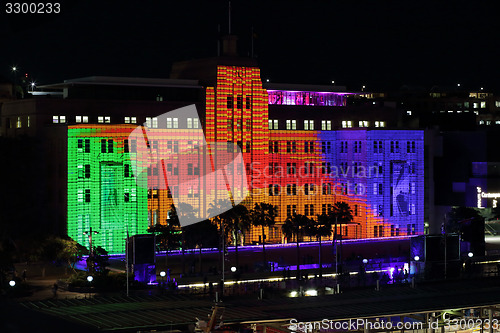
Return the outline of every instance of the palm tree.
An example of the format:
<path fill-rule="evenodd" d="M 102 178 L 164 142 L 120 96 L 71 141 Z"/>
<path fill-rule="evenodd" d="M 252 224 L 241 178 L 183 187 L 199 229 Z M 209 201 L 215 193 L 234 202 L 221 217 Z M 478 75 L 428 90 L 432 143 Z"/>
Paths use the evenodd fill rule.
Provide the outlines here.
<path fill-rule="evenodd" d="M 212 216 L 211 220 L 217 225 L 219 226 L 220 238 L 219 253 L 223 261 L 225 260 L 226 242 L 228 235 L 228 228 L 225 227 L 231 222 L 231 215 L 230 211 L 233 207 L 231 202 L 228 200 L 220 199 L 214 203 L 210 203 L 209 208 L 207 211 L 210 216 Z M 220 270 L 223 270 L 222 266 Z"/>
<path fill-rule="evenodd" d="M 317 222 L 311 224 L 307 229 L 308 234 L 316 237 L 319 243 L 319 277 L 322 278 L 322 245 L 321 238 L 330 236 L 332 232 L 331 218 L 327 214 L 322 214 L 317 216 Z"/>
<path fill-rule="evenodd" d="M 213 247 L 217 246 L 218 242 L 218 227 L 209 220 L 205 220 L 200 222 L 189 225 L 182 228 L 183 232 L 184 239 L 186 244 L 189 248 L 199 248 L 199 269 L 201 275 L 203 271 L 202 266 L 202 248 L 207 247 Z"/>
<path fill-rule="evenodd" d="M 341 201 L 342 202 L 337 202 L 333 205 L 332 209 L 329 213 L 330 221 L 334 221 L 335 225 L 334 234 L 334 246 L 337 239 L 337 224 L 350 224 L 353 220 L 353 216 L 352 211 L 348 203 Z M 342 249 L 342 244 L 340 240 L 341 251 Z M 336 259 L 336 266 L 338 261 Z M 336 256 L 337 258 L 337 251 Z M 341 236 L 340 239 L 341 241 Z M 341 255 L 342 257 L 342 252 Z"/>
<path fill-rule="evenodd" d="M 292 216 L 287 217 L 287 218 L 282 226 L 282 230 L 284 235 L 288 238 L 293 238 L 294 235 L 296 239 L 297 251 L 297 277 L 300 278 L 300 245 L 299 247 L 300 236 L 302 236 L 304 232 L 306 227 L 311 224 L 311 219 L 304 215 L 294 213 Z"/>
<path fill-rule="evenodd" d="M 169 211 L 169 217 L 166 222 L 166 225 L 157 223 L 157 224 L 148 228 L 148 232 L 156 234 L 156 245 L 158 250 L 165 250 L 166 254 L 165 264 L 168 266 L 168 253 L 172 250 L 177 249 L 181 246 L 182 242 L 182 236 L 180 232 L 180 227 L 179 220 L 173 204 Z"/>
<path fill-rule="evenodd" d="M 227 213 L 229 213 L 228 228 L 232 235 L 233 244 L 235 245 L 236 262 L 236 266 L 239 271 L 239 259 L 238 248 L 240 240 L 240 234 L 245 231 L 247 231 L 251 228 L 250 215 L 248 210 L 243 204 L 238 204 L 232 209 Z"/>
<path fill-rule="evenodd" d="M 266 237 L 265 232 L 265 227 L 270 227 L 275 225 L 278 214 L 277 206 L 271 204 L 263 203 L 257 203 L 251 211 L 250 216 L 251 214 L 251 220 L 253 225 L 257 226 L 261 226 L 262 230 L 263 259 L 265 267 L 268 268 L 265 248 L 265 241 Z"/>

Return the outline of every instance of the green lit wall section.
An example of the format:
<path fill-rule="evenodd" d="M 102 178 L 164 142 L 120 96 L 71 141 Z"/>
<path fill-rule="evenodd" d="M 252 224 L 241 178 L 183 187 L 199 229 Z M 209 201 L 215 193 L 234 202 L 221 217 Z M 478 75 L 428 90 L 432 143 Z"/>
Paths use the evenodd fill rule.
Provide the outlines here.
<path fill-rule="evenodd" d="M 147 179 L 133 176 L 130 158 L 134 158 L 135 153 L 130 153 L 127 139 L 135 126 L 123 125 L 88 125 L 77 125 L 68 127 L 68 235 L 82 245 L 89 247 L 88 236 L 83 233 L 91 229 L 99 233 L 93 235 L 93 245 L 103 247 L 110 253 L 124 253 L 127 228 L 130 236 L 147 232 Z"/>

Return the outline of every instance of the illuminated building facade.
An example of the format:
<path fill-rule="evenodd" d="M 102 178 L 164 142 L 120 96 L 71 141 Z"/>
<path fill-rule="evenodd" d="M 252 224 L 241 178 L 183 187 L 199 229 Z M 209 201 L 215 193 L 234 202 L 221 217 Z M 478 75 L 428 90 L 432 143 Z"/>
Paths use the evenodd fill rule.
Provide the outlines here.
<path fill-rule="evenodd" d="M 279 206 L 278 223 L 267 232 L 268 242 L 284 242 L 280 225 L 294 212 L 313 217 L 326 212 L 337 201 L 348 202 L 354 214 L 354 222 L 339 229 L 345 238 L 366 238 L 423 234 L 424 185 L 423 178 L 423 131 L 386 129 L 373 121 L 353 121 L 349 127 L 346 121 L 328 119 L 329 101 L 335 104 L 334 110 L 343 115 L 343 95 L 325 94 L 324 105 L 319 104 L 318 95 L 313 92 L 296 93 L 303 101 L 294 105 L 280 104 L 279 108 L 306 108 L 284 113 L 282 109 L 273 111 L 271 120 L 269 107 L 273 100 L 262 86 L 259 69 L 254 67 L 218 66 L 216 85 L 206 87 L 206 103 L 199 119 L 180 116 L 172 118 L 146 117 L 143 128 L 147 131 L 147 148 L 154 160 L 143 174 L 133 175 L 128 162 L 136 156 L 137 142 L 128 137 L 135 127 L 131 125 L 77 125 L 68 127 L 68 234 L 85 245 L 86 237 L 83 233 L 90 226 L 95 230 L 103 230 L 102 235 L 95 235 L 96 243 L 114 252 L 122 252 L 124 232 L 128 224 L 130 234 L 145 232 L 149 224 L 166 223 L 170 207 L 175 196 L 192 206 L 200 217 L 212 205 L 212 198 L 201 183 L 186 183 L 181 180 L 201 178 L 213 171 L 204 158 L 206 152 L 201 145 L 204 139 L 210 144 L 235 144 L 241 149 L 244 165 L 235 165 L 233 170 L 228 170 L 228 176 L 237 177 L 246 171 L 248 181 L 249 196 L 245 203 L 252 207 L 257 202 L 267 202 Z M 254 228 L 245 236 L 245 243 L 262 241 L 261 228 Z M 288 95 L 285 91 L 279 91 L 282 96 Z M 89 143 L 90 153 L 85 152 Z M 306 96 L 315 96 L 316 100 Z"/>
<path fill-rule="evenodd" d="M 48 176 L 46 190 L 48 221 L 64 221 L 69 236 L 88 247 L 88 237 L 83 234 L 91 229 L 100 232 L 93 237 L 94 245 L 105 247 L 110 253 L 123 252 L 123 240 L 127 227 L 130 235 L 144 233 L 149 225 L 166 222 L 173 198 L 177 195 L 192 206 L 207 209 L 212 202 L 200 186 L 173 185 L 165 179 L 202 176 L 211 171 L 198 150 L 201 141 L 236 144 L 242 152 L 244 163 L 230 172 L 236 177 L 246 172 L 250 194 L 247 203 L 268 202 L 279 207 L 278 223 L 265 233 L 269 242 L 282 242 L 281 225 L 293 211 L 313 217 L 324 212 L 337 201 L 347 201 L 353 211 L 355 224 L 344 226 L 341 231 L 346 238 L 388 237 L 423 233 L 424 185 L 423 132 L 418 130 L 398 130 L 392 109 L 349 106 L 348 99 L 352 94 L 339 87 L 285 85 L 262 83 L 259 67 L 251 65 L 232 65 L 218 64 L 211 67 L 212 79 L 206 81 L 189 78 L 154 80 L 131 78 L 91 78 L 72 80 L 48 88 L 63 88 L 65 99 L 34 99 L 6 103 L 2 110 L 2 136 L 27 135 L 42 138 L 46 161 L 42 163 Z M 145 173 L 135 175 L 128 165 L 135 146 L 128 136 L 141 125 L 149 131 L 149 148 L 158 151 L 157 163 L 149 165 Z M 184 118 L 165 120 L 160 115 L 196 103 L 200 119 Z M 261 242 L 261 228 L 254 228 L 245 235 L 244 243 Z M 168 156 L 190 152 L 180 163 Z"/>
<path fill-rule="evenodd" d="M 67 192 L 68 204 L 68 236 L 85 246 L 89 247 L 89 238 L 85 233 L 91 230 L 98 233 L 93 236 L 93 246 L 100 246 L 112 253 L 123 253 L 125 249 L 124 240 L 127 234 L 133 235 L 147 232 L 147 179 L 141 175 L 138 177 L 133 174 L 130 161 L 135 155 L 134 143 L 128 140 L 129 133 L 135 128 L 128 125 L 74 125 L 68 127 L 68 188 Z"/>

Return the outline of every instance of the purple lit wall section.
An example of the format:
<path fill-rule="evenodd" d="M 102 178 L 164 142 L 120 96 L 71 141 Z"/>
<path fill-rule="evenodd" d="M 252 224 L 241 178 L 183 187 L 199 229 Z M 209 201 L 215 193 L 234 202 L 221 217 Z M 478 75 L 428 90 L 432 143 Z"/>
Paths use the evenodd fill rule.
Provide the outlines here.
<path fill-rule="evenodd" d="M 276 90 L 268 90 L 269 101 L 267 102 L 271 105 L 300 105 L 323 106 L 346 106 L 346 101 L 345 97 L 350 93 L 324 92 L 298 91 Z"/>

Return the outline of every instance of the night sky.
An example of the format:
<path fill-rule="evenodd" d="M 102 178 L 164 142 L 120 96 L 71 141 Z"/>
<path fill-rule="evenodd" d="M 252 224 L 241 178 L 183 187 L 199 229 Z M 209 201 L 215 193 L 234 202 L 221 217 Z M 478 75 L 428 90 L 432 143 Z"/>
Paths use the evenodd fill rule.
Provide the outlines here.
<path fill-rule="evenodd" d="M 264 78 L 275 82 L 329 84 L 332 80 L 353 90 L 358 90 L 365 84 L 368 90 L 397 89 L 405 84 L 430 88 L 434 85 L 454 86 L 458 83 L 473 90 L 482 87 L 489 91 L 500 92 L 499 69 L 500 49 L 499 32 L 499 16 L 493 2 L 449 1 L 447 5 L 437 1 L 307 1 L 236 1 L 232 1 L 232 30 L 239 38 L 240 55 L 249 56 L 252 25 L 256 36 L 255 50 Z M 62 2 L 62 14 L 6 14 L 4 4 L 0 16 L 0 75 L 11 79 L 10 66 L 17 65 L 22 73 L 28 73 L 39 85 L 59 82 L 65 79 L 96 75 L 155 77 L 168 77 L 173 61 L 215 56 L 219 23 L 223 34 L 228 30 L 227 1 L 152 1 L 75 0 Z"/>

